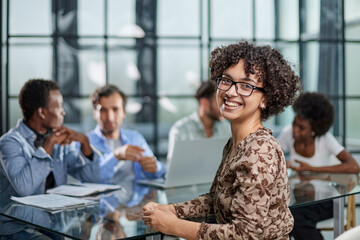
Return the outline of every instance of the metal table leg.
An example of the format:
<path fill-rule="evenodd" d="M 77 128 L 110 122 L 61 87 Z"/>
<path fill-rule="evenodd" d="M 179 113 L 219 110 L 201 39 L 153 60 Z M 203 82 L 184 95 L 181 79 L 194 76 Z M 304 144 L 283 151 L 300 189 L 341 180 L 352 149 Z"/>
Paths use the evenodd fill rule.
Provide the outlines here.
<path fill-rule="evenodd" d="M 334 224 L 334 239 L 344 232 L 344 197 L 340 197 L 333 200 L 333 206 Z"/>

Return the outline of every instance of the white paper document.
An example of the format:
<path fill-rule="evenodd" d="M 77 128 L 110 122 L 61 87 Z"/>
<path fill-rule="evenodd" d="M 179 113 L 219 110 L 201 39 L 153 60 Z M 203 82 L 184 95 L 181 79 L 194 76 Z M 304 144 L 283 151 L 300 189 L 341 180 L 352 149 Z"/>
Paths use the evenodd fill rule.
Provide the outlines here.
<path fill-rule="evenodd" d="M 83 199 L 66 196 L 54 194 L 42 194 L 38 195 L 34 195 L 25 197 L 16 197 L 12 196 L 11 198 L 12 200 L 26 205 L 38 207 L 48 210 L 53 211 L 69 209 L 74 208 L 78 208 L 96 204 L 97 202 L 90 200 Z"/>
<path fill-rule="evenodd" d="M 88 183 L 78 183 L 80 184 L 63 185 L 50 189 L 45 192 L 49 193 L 58 194 L 71 196 L 80 197 L 88 196 L 89 195 L 104 192 L 106 191 L 119 189 L 122 187 L 119 185 L 102 184 Z"/>

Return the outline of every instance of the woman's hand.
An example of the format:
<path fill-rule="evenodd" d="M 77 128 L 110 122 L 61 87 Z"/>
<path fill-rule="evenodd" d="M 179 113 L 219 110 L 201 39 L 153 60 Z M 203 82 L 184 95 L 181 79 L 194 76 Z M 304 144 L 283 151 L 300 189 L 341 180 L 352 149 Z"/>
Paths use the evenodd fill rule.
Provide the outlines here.
<path fill-rule="evenodd" d="M 144 213 L 145 211 L 149 211 L 153 210 L 157 208 L 160 208 L 160 205 L 163 205 L 158 203 L 152 202 L 147 203 L 146 205 L 144 205 L 143 209 Z"/>
<path fill-rule="evenodd" d="M 156 206 L 153 210 L 144 210 L 144 214 L 143 219 L 145 223 L 145 225 L 149 225 L 150 226 L 155 230 L 159 231 L 165 234 L 172 235 L 176 233 L 175 227 L 176 227 L 179 220 L 176 215 L 164 207 L 156 208 Z M 155 206 L 153 205 L 147 209 L 151 209 Z M 162 204 L 158 204 L 159 207 Z M 167 205 L 162 205 L 165 206 Z"/>
<path fill-rule="evenodd" d="M 294 161 L 300 164 L 298 165 L 300 166 L 294 166 L 290 165 L 290 168 L 298 172 L 307 171 L 312 171 L 312 167 L 308 164 L 304 162 L 297 160 Z"/>
<path fill-rule="evenodd" d="M 172 235 L 191 240 L 194 239 L 198 239 L 198 233 L 201 223 L 197 222 L 193 222 L 180 219 L 177 217 L 174 205 L 170 204 L 166 205 L 153 202 L 150 202 L 143 207 L 144 213 L 143 219 L 146 225 L 150 226 L 154 229 L 168 235 Z"/>
<path fill-rule="evenodd" d="M 144 213 L 145 211 L 149 211 L 157 209 L 160 209 L 165 211 L 169 211 L 175 215 L 176 215 L 176 212 L 174 206 L 171 204 L 161 204 L 154 202 L 150 202 L 145 205 L 144 205 L 143 209 Z"/>

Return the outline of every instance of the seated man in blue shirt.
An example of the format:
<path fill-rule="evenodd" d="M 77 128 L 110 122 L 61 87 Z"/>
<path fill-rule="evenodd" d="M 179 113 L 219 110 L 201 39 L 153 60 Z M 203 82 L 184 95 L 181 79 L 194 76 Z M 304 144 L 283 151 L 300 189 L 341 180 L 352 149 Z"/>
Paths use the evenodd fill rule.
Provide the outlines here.
<path fill-rule="evenodd" d="M 19 95 L 19 102 L 23 115 L 23 119 L 18 121 L 18 125 L 0 138 L 0 149 L 2 153 L 2 171 L 0 171 L 0 193 L 1 197 L 22 196 L 45 193 L 46 189 L 67 183 L 67 173 L 80 180 L 86 182 L 98 182 L 99 176 L 98 155 L 94 152 L 90 146 L 89 141 L 86 135 L 63 126 L 65 112 L 63 108 L 63 98 L 56 83 L 55 82 L 38 79 L 33 79 L 25 83 Z"/>
<path fill-rule="evenodd" d="M 111 85 L 106 85 L 95 90 L 91 97 L 93 106 L 94 116 L 98 124 L 96 128 L 88 134 L 90 141 L 102 154 L 100 161 L 100 183 L 111 183 L 118 184 L 125 181 L 129 182 L 135 179 L 157 178 L 165 176 L 165 168 L 163 164 L 157 161 L 143 136 L 139 132 L 127 129 L 121 128 L 122 122 L 125 117 L 126 95 L 115 86 Z"/>

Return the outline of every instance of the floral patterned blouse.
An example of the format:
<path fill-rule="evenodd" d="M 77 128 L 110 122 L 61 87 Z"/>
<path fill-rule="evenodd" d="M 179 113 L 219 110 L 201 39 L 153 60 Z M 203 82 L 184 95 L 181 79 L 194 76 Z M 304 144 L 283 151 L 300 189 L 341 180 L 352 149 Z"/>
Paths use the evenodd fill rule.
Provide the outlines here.
<path fill-rule="evenodd" d="M 214 214 L 217 220 L 217 224 L 202 223 L 198 232 L 198 239 L 289 239 L 288 235 L 293 227 L 293 218 L 288 207 L 290 196 L 287 174 L 285 159 L 282 150 L 269 129 L 262 128 L 244 138 L 238 146 L 235 156 L 230 159 L 230 155 L 232 150 L 232 139 L 230 139 L 224 148 L 222 161 L 218 169 L 209 193 L 200 196 L 193 200 L 182 203 L 174 204 L 178 217 L 183 218 L 200 217 Z"/>

